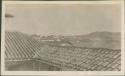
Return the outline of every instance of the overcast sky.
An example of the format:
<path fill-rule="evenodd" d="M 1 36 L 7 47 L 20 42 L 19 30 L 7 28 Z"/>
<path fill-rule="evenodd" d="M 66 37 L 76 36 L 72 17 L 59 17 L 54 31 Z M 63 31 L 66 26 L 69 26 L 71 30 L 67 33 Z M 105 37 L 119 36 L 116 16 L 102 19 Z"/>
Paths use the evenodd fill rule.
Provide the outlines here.
<path fill-rule="evenodd" d="M 48 35 L 52 34 L 61 35 L 59 34 L 66 35 L 71 35 L 84 34 L 98 31 L 99 32 L 103 31 L 114 32 L 120 32 L 121 19 L 120 16 L 120 5 L 116 4 L 66 4 L 44 4 L 6 4 L 6 13 L 11 15 L 14 17 L 6 17 L 6 30 L 17 31 L 30 34 L 35 34 Z"/>

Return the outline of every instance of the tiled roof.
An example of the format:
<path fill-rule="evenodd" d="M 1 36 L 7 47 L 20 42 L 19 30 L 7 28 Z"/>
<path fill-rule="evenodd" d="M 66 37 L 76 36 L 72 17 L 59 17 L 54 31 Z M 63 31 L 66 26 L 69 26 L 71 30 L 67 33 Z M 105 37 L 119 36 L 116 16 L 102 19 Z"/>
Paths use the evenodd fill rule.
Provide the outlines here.
<path fill-rule="evenodd" d="M 43 48 L 41 48 L 41 49 L 37 54 L 35 57 L 36 58 L 40 61 L 48 64 L 53 65 L 57 67 L 61 67 L 63 71 L 64 70 L 66 69 L 63 69 L 64 67 L 67 68 L 68 68 L 68 70 L 90 71 L 107 71 L 118 70 L 116 71 L 120 70 L 120 60 L 121 62 L 120 57 L 121 57 L 120 50 L 115 50 L 100 48 L 79 48 L 69 47 L 53 46 L 47 46 Z"/>
<path fill-rule="evenodd" d="M 22 59 L 20 60 L 24 59 L 25 60 L 27 58 L 32 58 L 34 56 L 35 52 L 35 51 L 39 50 L 39 46 L 40 47 L 38 42 L 24 34 L 17 32 L 6 32 L 5 35 L 5 58 L 9 60 L 16 59 L 17 60 Z"/>
<path fill-rule="evenodd" d="M 6 61 L 9 60 L 16 61 L 20 60 L 20 61 L 32 59 L 32 58 L 37 60 L 43 63 L 44 63 L 61 68 L 65 71 L 66 70 L 70 70 L 87 71 L 116 71 L 114 70 L 120 71 L 121 61 L 121 51 L 119 50 L 115 50 L 103 48 L 85 48 L 69 46 L 59 46 L 45 45 L 43 46 L 42 44 L 28 36 L 24 34 L 15 32 L 6 32 L 5 35 L 5 55 Z"/>

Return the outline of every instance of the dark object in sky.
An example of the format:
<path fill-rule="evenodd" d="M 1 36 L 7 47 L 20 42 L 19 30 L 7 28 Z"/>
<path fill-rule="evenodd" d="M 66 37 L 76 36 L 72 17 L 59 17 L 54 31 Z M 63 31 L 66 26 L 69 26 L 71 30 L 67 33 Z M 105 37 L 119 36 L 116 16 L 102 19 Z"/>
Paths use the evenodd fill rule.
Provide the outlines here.
<path fill-rule="evenodd" d="M 5 14 L 5 17 L 8 18 L 13 18 L 14 16 L 10 14 Z"/>

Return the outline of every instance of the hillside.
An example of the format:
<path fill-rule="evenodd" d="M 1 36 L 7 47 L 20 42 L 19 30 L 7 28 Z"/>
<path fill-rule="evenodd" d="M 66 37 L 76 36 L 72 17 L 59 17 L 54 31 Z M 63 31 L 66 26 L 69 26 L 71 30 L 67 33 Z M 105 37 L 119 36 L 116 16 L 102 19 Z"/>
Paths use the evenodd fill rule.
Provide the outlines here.
<path fill-rule="evenodd" d="M 116 49 L 120 49 L 121 47 L 121 37 L 120 32 L 92 32 L 94 33 L 90 33 L 85 35 L 76 35 L 68 36 L 58 35 L 42 36 L 39 35 L 39 36 L 36 35 L 32 36 L 33 38 L 42 42 L 43 42 L 43 40 L 46 45 L 47 43 L 55 45 L 56 43 L 56 45 L 60 45 L 60 43 L 64 43 L 64 42 L 76 47 L 81 47 L 96 48 L 101 48 Z"/>
<path fill-rule="evenodd" d="M 121 41 L 121 37 L 120 33 L 116 32 L 118 33 L 104 32 L 94 32 L 86 35 L 82 35 L 70 36 L 62 36 L 65 38 L 62 38 L 70 42 L 75 46 L 82 47 L 97 48 L 103 48 L 116 49 L 120 49 L 121 47 L 121 43 L 120 39 Z"/>

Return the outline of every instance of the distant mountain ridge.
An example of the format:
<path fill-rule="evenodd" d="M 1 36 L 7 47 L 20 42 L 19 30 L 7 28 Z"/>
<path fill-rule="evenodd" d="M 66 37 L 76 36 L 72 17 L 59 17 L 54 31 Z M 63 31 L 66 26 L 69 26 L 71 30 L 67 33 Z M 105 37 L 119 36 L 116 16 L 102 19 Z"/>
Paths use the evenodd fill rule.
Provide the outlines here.
<path fill-rule="evenodd" d="M 74 46 L 86 47 L 97 48 L 103 48 L 116 49 L 120 49 L 121 47 L 121 36 L 120 32 L 114 32 L 116 33 L 110 32 L 95 32 L 85 35 L 70 36 L 65 37 L 65 39 L 66 39 L 71 42 Z"/>

